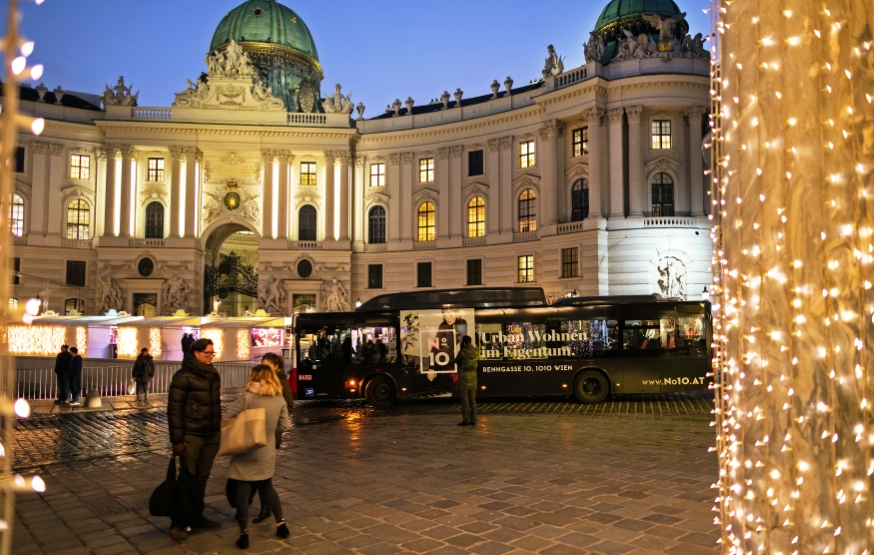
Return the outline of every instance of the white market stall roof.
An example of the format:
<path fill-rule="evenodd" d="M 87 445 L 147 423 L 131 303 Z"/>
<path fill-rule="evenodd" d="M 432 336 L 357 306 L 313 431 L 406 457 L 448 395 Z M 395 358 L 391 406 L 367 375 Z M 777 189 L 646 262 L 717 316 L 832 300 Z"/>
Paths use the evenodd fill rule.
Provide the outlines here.
<path fill-rule="evenodd" d="M 70 326 L 98 326 L 102 327 L 124 325 L 141 321 L 145 318 L 141 316 L 119 316 L 39 316 L 33 318 L 32 325 L 37 326 L 55 326 L 59 325 Z"/>

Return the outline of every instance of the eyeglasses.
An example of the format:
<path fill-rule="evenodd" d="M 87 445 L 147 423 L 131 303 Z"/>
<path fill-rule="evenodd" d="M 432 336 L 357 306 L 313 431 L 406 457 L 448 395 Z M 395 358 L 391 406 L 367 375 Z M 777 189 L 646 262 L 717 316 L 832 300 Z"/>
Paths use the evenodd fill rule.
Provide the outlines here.
<path fill-rule="evenodd" d="M 202 351 L 202 355 L 203 354 L 209 357 L 214 357 L 216 356 L 216 352 L 214 351 Z"/>

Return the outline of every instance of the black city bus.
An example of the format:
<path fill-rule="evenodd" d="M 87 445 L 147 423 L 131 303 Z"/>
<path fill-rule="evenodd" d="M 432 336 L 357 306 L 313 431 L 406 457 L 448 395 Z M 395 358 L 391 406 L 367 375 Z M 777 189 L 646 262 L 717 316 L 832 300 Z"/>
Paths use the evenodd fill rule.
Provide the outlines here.
<path fill-rule="evenodd" d="M 655 295 L 627 297 L 582 297 L 562 299 L 550 306 L 543 303 L 518 306 L 509 298 L 503 307 L 484 306 L 486 299 L 464 298 L 464 302 L 478 306 L 429 303 L 426 308 L 414 308 L 416 292 L 380 301 L 388 309 L 359 309 L 354 312 L 299 314 L 294 323 L 297 391 L 301 399 L 365 399 L 372 405 L 383 409 L 399 399 L 446 394 L 454 391 L 457 377 L 454 358 L 464 335 L 470 335 L 479 349 L 478 396 L 545 395 L 573 395 L 582 403 L 600 403 L 613 394 L 664 393 L 707 389 L 710 382 L 712 332 L 710 303 L 664 299 Z"/>

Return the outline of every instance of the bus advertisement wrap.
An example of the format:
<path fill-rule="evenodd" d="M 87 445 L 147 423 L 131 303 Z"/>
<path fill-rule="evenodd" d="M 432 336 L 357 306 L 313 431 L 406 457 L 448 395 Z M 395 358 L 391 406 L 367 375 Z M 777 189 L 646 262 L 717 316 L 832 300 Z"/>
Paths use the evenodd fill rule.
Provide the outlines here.
<path fill-rule="evenodd" d="M 437 374 L 456 374 L 457 370 L 454 360 L 464 336 L 473 333 L 475 325 L 475 314 L 473 309 L 464 309 L 448 308 L 439 310 L 403 311 L 401 330 L 401 339 L 404 365 L 416 369 L 418 373 L 426 374 L 432 381 Z"/>

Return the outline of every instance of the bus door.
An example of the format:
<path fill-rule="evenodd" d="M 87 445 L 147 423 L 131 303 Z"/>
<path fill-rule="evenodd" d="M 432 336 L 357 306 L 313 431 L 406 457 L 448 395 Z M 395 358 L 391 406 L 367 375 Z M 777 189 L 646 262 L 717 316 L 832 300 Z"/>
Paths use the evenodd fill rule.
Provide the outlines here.
<path fill-rule="evenodd" d="M 628 393 L 663 393 L 662 385 L 665 378 L 670 375 L 674 364 L 670 351 L 673 347 L 670 334 L 673 328 L 673 323 L 676 319 L 673 313 L 673 304 L 670 309 L 658 307 L 647 307 L 643 310 L 623 310 L 621 333 L 623 366 L 623 390 Z"/>
<path fill-rule="evenodd" d="M 662 392 L 672 392 L 705 389 L 708 383 L 706 375 L 710 370 L 708 319 L 703 303 L 677 303 L 677 313 L 665 327 L 667 338 L 665 354 L 670 363 L 662 368 Z"/>
<path fill-rule="evenodd" d="M 345 372 L 348 349 L 351 342 L 351 326 L 343 324 L 334 324 L 298 330 L 297 352 L 298 356 L 298 394 L 301 399 L 340 398 L 346 397 Z"/>

